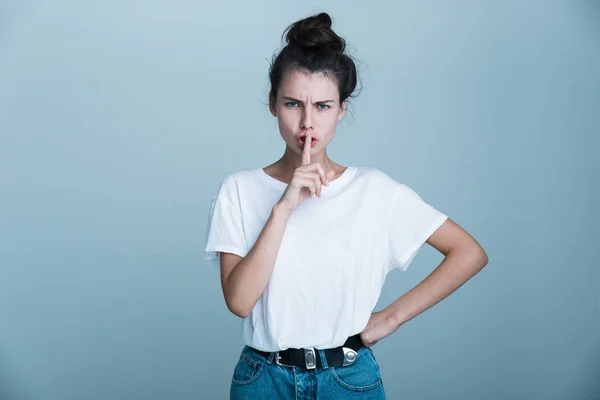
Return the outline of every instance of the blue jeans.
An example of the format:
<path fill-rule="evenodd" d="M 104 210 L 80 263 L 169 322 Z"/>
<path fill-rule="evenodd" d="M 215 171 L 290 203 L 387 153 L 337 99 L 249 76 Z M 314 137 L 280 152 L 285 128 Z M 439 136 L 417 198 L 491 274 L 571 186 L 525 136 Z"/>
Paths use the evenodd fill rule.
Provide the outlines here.
<path fill-rule="evenodd" d="M 333 400 L 342 399 L 369 399 L 378 400 L 386 398 L 378 364 L 374 357 L 372 349 L 365 347 L 360 349 L 355 362 L 348 366 L 333 367 L 328 366 L 321 350 L 322 368 L 308 369 L 276 365 L 273 352 L 267 357 L 254 351 L 250 346 L 244 346 L 239 359 L 234 369 L 230 390 L 230 399 L 237 400 L 249 399 L 254 400 L 266 399 L 270 400 L 287 399 L 298 400 L 303 399 Z"/>

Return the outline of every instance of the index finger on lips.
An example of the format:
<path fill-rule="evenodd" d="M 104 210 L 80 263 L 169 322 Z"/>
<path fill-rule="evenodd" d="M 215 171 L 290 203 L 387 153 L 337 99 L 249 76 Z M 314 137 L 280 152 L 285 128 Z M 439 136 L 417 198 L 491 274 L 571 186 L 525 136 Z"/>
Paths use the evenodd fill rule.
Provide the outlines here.
<path fill-rule="evenodd" d="M 306 136 L 306 138 L 303 150 L 302 157 L 302 165 L 306 165 L 310 164 L 310 159 L 311 139 L 310 135 L 307 131 Z"/>

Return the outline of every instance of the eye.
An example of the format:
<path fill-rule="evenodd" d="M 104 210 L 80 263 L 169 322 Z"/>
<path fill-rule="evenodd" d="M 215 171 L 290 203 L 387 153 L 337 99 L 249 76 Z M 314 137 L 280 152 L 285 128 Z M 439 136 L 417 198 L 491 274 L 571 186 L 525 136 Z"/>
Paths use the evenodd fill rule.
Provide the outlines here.
<path fill-rule="evenodd" d="M 294 104 L 294 105 L 298 103 L 291 101 L 290 102 L 286 102 L 285 105 L 289 107 L 293 107 L 292 104 Z"/>
<path fill-rule="evenodd" d="M 323 106 L 327 108 L 320 108 L 320 110 L 326 110 L 330 108 L 330 106 L 326 104 L 319 104 L 318 107 L 322 107 Z"/>

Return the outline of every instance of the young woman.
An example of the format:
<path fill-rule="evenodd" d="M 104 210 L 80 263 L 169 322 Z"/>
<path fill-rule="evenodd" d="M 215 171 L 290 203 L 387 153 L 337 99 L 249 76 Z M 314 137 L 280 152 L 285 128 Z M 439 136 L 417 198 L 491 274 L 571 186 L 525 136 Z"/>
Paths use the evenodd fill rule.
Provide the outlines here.
<path fill-rule="evenodd" d="M 295 22 L 286 31 L 287 46 L 276 57 L 270 69 L 270 112 L 277 118 L 280 134 L 286 146 L 282 157 L 267 167 L 234 172 L 222 181 L 210 209 L 204 258 L 220 266 L 222 288 L 228 309 L 242 319 L 242 334 L 245 344 L 233 373 L 230 391 L 231 399 L 383 399 L 385 395 L 379 367 L 370 346 L 396 331 L 400 326 L 448 296 L 487 264 L 487 256 L 476 240 L 444 214 L 425 202 L 412 190 L 376 168 L 339 165 L 329 158 L 326 149 L 334 137 L 337 122 L 345 115 L 348 99 L 355 89 L 357 80 L 355 64 L 345 53 L 345 41 L 332 30 L 330 16 L 323 13 Z M 422 282 L 383 310 L 373 313 L 387 273 L 394 269 L 406 269 L 425 242 L 445 255 L 443 262 Z M 247 141 L 252 145 L 251 133 Z"/>

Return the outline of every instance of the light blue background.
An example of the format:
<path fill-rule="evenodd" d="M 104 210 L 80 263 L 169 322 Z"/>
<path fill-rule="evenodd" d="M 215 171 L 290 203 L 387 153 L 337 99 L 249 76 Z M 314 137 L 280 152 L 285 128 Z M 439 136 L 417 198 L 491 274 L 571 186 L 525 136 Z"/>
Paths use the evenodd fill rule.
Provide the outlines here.
<path fill-rule="evenodd" d="M 406 184 L 473 234 L 489 253 L 489 266 L 450 297 L 375 346 L 389 399 L 600 399 L 600 278 L 597 245 L 600 168 L 597 157 L 600 140 L 600 4 L 593 1 L 372 1 L 134 2 L 22 1 L 0 2 L 0 398 L 41 400 L 122 399 L 227 399 L 231 374 L 242 346 L 238 318 L 226 311 L 217 272 L 201 262 L 209 202 L 222 178 L 233 171 L 269 165 L 283 153 L 283 145 L 267 106 L 269 58 L 280 48 L 282 31 L 293 21 L 323 10 L 332 14 L 335 30 L 348 40 L 351 52 L 358 60 L 363 86 L 328 151 L 342 165 L 376 166 Z M 389 275 L 377 309 L 383 308 L 426 276 L 441 260 L 441 255 L 426 247 L 407 271 Z"/>

